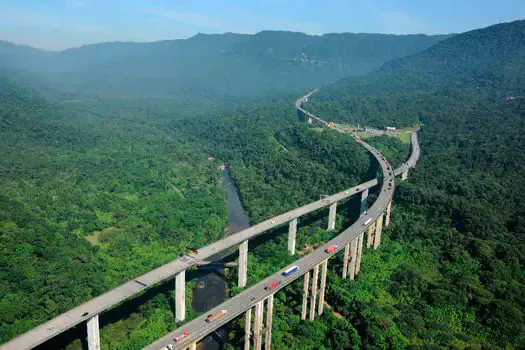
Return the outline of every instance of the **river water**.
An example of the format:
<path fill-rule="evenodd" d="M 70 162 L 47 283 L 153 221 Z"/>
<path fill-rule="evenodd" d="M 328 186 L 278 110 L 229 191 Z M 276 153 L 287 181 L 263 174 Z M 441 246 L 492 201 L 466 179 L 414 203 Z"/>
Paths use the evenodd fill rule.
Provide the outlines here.
<path fill-rule="evenodd" d="M 225 300 L 227 295 L 227 285 L 224 276 L 224 271 L 220 269 L 211 270 L 207 271 L 203 269 L 198 273 L 193 291 L 192 306 L 196 312 L 203 312 L 219 304 Z M 250 219 L 243 207 L 239 197 L 238 191 L 230 176 L 227 168 L 221 172 L 221 186 L 224 190 L 227 196 L 228 218 L 228 225 L 229 233 L 235 233 L 250 227 Z M 200 350 L 217 350 L 221 348 L 221 343 L 219 338 L 227 339 L 228 329 L 224 326 L 214 334 L 208 336 L 197 345 Z M 229 254 L 227 253 L 218 254 L 209 260 L 216 261 Z"/>

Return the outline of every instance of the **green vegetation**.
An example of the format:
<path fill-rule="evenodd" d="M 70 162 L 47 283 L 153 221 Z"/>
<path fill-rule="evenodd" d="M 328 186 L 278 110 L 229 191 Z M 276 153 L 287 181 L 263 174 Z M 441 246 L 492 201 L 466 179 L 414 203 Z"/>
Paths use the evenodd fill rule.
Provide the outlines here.
<path fill-rule="evenodd" d="M 152 135 L 155 129 L 138 128 L 140 123 L 124 133 L 106 128 L 109 119 L 102 122 L 92 115 L 71 110 L 47 103 L 3 79 L 0 85 L 0 137 L 2 141 L 1 155 L 0 238 L 0 342 L 4 341 L 125 281 L 177 257 L 188 245 L 199 246 L 218 239 L 226 222 L 227 215 L 223 192 L 218 185 L 218 163 L 207 161 L 204 153 L 194 152 L 187 146 L 168 141 L 160 134 Z M 84 124 L 88 118 L 97 127 L 80 129 L 73 126 L 78 118 Z M 172 325 L 172 319 L 163 330 Z"/>
<path fill-rule="evenodd" d="M 272 72 L 288 71 L 276 62 L 295 53 L 289 43 L 297 40 L 294 33 L 278 44 L 265 33 L 253 37 L 229 35 L 215 37 L 200 35 L 186 41 L 149 44 L 148 57 L 166 57 L 149 69 L 135 69 L 134 62 L 119 66 L 119 54 L 135 50 L 135 44 L 93 45 L 69 53 L 76 64 L 111 47 L 118 48 L 116 57 L 102 56 L 127 81 L 112 81 L 103 72 L 80 66 L 74 82 L 85 94 L 38 90 L 56 102 L 48 101 L 2 77 L 0 81 L 0 194 L 0 343 L 139 274 L 176 257 L 187 246 L 201 246 L 220 237 L 227 222 L 224 195 L 218 185 L 218 160 L 227 162 L 246 208 L 255 223 L 375 176 L 377 167 L 368 154 L 348 136 L 299 124 L 292 103 L 300 93 L 276 95 L 272 100 L 206 100 L 193 104 L 194 91 L 200 91 L 199 98 L 217 95 L 217 88 L 234 97 L 241 89 L 249 95 L 275 84 L 271 75 L 256 88 L 250 83 L 261 76 L 246 74 L 250 88 L 240 80 L 222 80 L 222 75 L 239 77 L 218 63 L 227 63 L 243 72 L 254 72 L 247 61 L 260 60 Z M 418 54 L 386 63 L 379 71 L 363 77 L 349 78 L 324 88 L 308 102 L 308 109 L 348 124 L 407 127 L 421 123 L 421 159 L 407 182 L 397 184 L 391 227 L 385 231 L 380 250 L 366 252 L 358 281 L 340 280 L 341 256 L 331 261 L 326 301 L 334 308 L 314 322 L 300 321 L 301 285 L 300 281 L 276 296 L 273 336 L 273 348 L 335 349 L 354 348 L 525 348 L 525 297 L 525 205 L 521 196 L 525 189 L 524 100 L 504 101 L 503 96 L 525 96 L 525 20 L 454 36 Z M 175 327 L 171 310 L 171 283 L 165 283 L 104 314 L 102 341 L 107 348 L 139 349 Z M 164 71 L 172 56 L 161 56 L 173 44 L 174 56 L 190 60 L 203 57 L 200 45 L 204 43 L 215 54 L 224 48 L 222 39 L 233 49 L 206 70 L 173 101 L 160 98 L 181 88 L 167 84 L 154 91 L 149 84 L 134 84 L 146 74 L 159 75 L 175 83 L 186 79 L 170 79 Z M 249 284 L 291 262 L 284 245 L 285 236 L 275 233 L 267 243 L 251 246 Z M 325 231 L 326 212 L 300 220 L 298 249 L 329 239 L 337 233 Z M 408 145 L 395 138 L 373 137 L 368 140 L 382 151 L 395 166 L 408 157 Z M 337 230 L 347 226 L 357 214 L 356 202 L 338 208 Z M 233 322 L 227 348 L 240 346 L 242 318 Z M 310 72 L 300 68 L 280 77 L 282 90 L 291 87 L 284 82 Z M 64 87 L 58 73 L 40 72 L 39 78 Z M 267 40 L 280 55 L 276 60 L 265 54 Z M 156 98 L 121 98 L 149 90 Z M 292 86 L 301 87 L 322 82 L 318 76 Z M 29 65 L 41 59 L 39 52 L 30 52 Z M 106 98 L 84 99 L 103 92 Z M 14 67 L 2 56 L 2 67 Z M 68 348 L 80 348 L 78 338 Z M 139 76 L 123 74 L 131 69 Z M 351 50 L 337 57 L 351 56 Z"/>
<path fill-rule="evenodd" d="M 420 136 L 422 156 L 417 168 L 410 173 L 408 182 L 398 184 L 395 196 L 391 229 L 386 230 L 380 251 L 365 253 L 361 275 L 356 282 L 343 281 L 338 277 L 341 264 L 332 263 L 327 300 L 350 326 L 345 338 L 338 338 L 342 320 L 335 322 L 329 312 L 314 324 L 298 321 L 300 285 L 286 289 L 286 308 L 279 295 L 274 335 L 276 349 L 295 348 L 299 343 L 310 349 L 362 347 L 373 348 L 487 348 L 494 347 L 524 348 L 525 323 L 524 304 L 525 209 L 523 199 L 525 162 L 523 130 L 525 105 L 521 99 L 505 103 L 502 97 L 508 94 L 523 95 L 521 83 L 525 77 L 523 54 L 525 20 L 456 36 L 422 53 L 402 60 L 405 64 L 400 68 L 374 74 L 368 77 L 343 81 L 323 90 L 309 102 L 319 114 L 336 115 L 344 121 L 378 126 L 391 125 L 410 125 L 420 120 L 422 124 Z M 462 65 L 474 68 L 478 76 L 471 80 L 472 69 L 461 75 L 440 73 L 445 77 L 434 78 L 425 61 L 445 63 L 455 68 Z M 387 154 L 406 150 L 398 141 L 382 137 L 369 139 Z M 476 57 L 479 50 L 490 52 L 493 57 Z M 426 68 L 413 69 L 413 61 Z M 404 158 L 393 158 L 394 165 Z"/>

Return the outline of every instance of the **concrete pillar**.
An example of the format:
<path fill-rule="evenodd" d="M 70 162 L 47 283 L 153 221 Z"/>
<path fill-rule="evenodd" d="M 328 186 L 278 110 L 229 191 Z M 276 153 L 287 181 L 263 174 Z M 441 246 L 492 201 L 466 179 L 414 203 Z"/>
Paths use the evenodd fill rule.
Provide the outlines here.
<path fill-rule="evenodd" d="M 350 280 L 354 280 L 355 276 L 356 264 L 357 250 L 358 242 L 358 238 L 355 238 L 350 244 L 350 256 L 348 270 Z"/>
<path fill-rule="evenodd" d="M 289 224 L 288 246 L 288 250 L 290 255 L 294 255 L 295 253 L 296 239 L 297 219 L 296 217 L 295 219 L 291 220 Z"/>
<path fill-rule="evenodd" d="M 88 349 L 91 350 L 100 350 L 101 348 L 100 343 L 99 320 L 99 315 L 95 315 L 87 321 L 87 329 Z"/>
<path fill-rule="evenodd" d="M 176 321 L 184 321 L 185 317 L 185 269 L 176 275 L 175 280 L 175 307 Z"/>
<path fill-rule="evenodd" d="M 388 227 L 390 223 L 391 207 L 391 202 L 389 202 L 389 203 L 386 210 L 385 223 L 385 227 Z"/>
<path fill-rule="evenodd" d="M 311 292 L 311 297 L 310 310 L 309 317 L 310 321 L 313 321 L 315 317 L 315 313 L 317 296 L 317 285 L 318 279 L 319 265 L 316 265 L 313 269 L 312 287 Z"/>
<path fill-rule="evenodd" d="M 266 324 L 266 333 L 265 350 L 270 350 L 271 346 L 272 327 L 273 313 L 273 306 L 274 296 L 273 294 L 268 297 L 267 302 Z"/>
<path fill-rule="evenodd" d="M 262 346 L 262 337 L 263 315 L 263 306 L 264 300 L 259 301 L 255 306 L 255 312 L 254 333 L 254 346 L 255 350 L 261 350 Z"/>
<path fill-rule="evenodd" d="M 245 322 L 245 339 L 244 350 L 250 350 L 250 342 L 252 314 L 252 308 L 250 308 L 250 309 L 246 311 Z"/>
<path fill-rule="evenodd" d="M 302 306 L 301 320 L 305 320 L 306 319 L 307 309 L 308 304 L 309 286 L 309 281 L 310 273 L 309 271 L 304 274 L 303 299 Z"/>
<path fill-rule="evenodd" d="M 322 315 L 324 308 L 324 300 L 326 284 L 327 268 L 328 263 L 328 259 L 322 263 L 321 281 L 320 284 L 319 298 L 318 311 L 318 315 Z"/>
<path fill-rule="evenodd" d="M 359 274 L 360 270 L 361 259 L 362 255 L 364 235 L 364 232 L 359 235 L 359 240 L 357 249 L 356 266 L 355 273 L 356 275 Z"/>
<path fill-rule="evenodd" d="M 381 234 L 383 222 L 383 214 L 381 214 L 378 218 L 375 226 L 376 226 L 374 241 L 374 249 L 377 249 L 380 244 Z"/>
<path fill-rule="evenodd" d="M 368 229 L 367 238 L 367 248 L 369 248 L 372 246 L 375 227 L 375 222 L 374 224 L 370 225 Z"/>
<path fill-rule="evenodd" d="M 408 176 L 408 169 L 404 171 L 401 175 L 401 179 L 403 180 L 407 180 Z"/>
<path fill-rule="evenodd" d="M 248 240 L 245 241 L 239 245 L 239 255 L 238 278 L 238 287 L 242 288 L 246 286 L 247 278 L 247 270 L 248 248 Z"/>
<path fill-rule="evenodd" d="M 343 269 L 342 274 L 342 278 L 345 279 L 346 279 L 348 270 L 348 265 L 349 253 L 350 247 L 348 243 L 345 247 L 344 252 Z"/>
<path fill-rule="evenodd" d="M 368 200 L 369 190 L 367 189 L 362 192 L 361 200 L 360 213 L 360 217 L 364 216 L 367 210 L 368 206 Z"/>
<path fill-rule="evenodd" d="M 336 202 L 331 205 L 330 205 L 329 209 L 328 226 L 327 230 L 330 231 L 334 230 L 335 228 L 336 214 L 337 202 Z"/>

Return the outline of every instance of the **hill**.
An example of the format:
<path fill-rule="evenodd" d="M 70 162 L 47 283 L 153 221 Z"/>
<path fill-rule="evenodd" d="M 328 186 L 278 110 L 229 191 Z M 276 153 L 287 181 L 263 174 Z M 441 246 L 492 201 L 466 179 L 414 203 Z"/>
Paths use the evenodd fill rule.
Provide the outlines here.
<path fill-rule="evenodd" d="M 257 96 L 293 89 L 308 88 L 331 82 L 349 75 L 362 75 L 377 69 L 387 60 L 425 49 L 448 36 L 357 34 L 329 34 L 321 36 L 311 36 L 300 33 L 264 31 L 253 35 L 232 34 L 212 35 L 199 34 L 186 40 L 170 40 L 147 43 L 118 42 L 89 45 L 57 52 L 48 52 L 0 41 L 0 68 L 33 74 L 62 90 L 96 94 L 174 97 L 181 96 L 188 97 Z"/>
<path fill-rule="evenodd" d="M 345 281 L 336 281 L 327 300 L 336 300 L 339 312 L 356 327 L 363 345 L 369 347 L 388 347 L 405 346 L 469 348 L 478 347 L 525 347 L 524 324 L 525 207 L 523 202 L 525 162 L 524 148 L 525 106 L 523 83 L 525 76 L 525 20 L 497 25 L 457 35 L 419 53 L 387 62 L 379 71 L 362 78 L 349 78 L 326 87 L 308 103 L 320 114 L 333 114 L 335 120 L 354 122 L 381 127 L 388 125 L 406 126 L 421 121 L 421 159 L 407 182 L 399 184 L 395 195 L 392 227 L 387 233 L 388 239 L 380 258 L 365 262 L 364 275 L 367 281 L 350 287 Z M 380 150 L 388 143 L 380 137 L 370 139 Z M 509 94 L 515 99 L 505 99 Z"/>

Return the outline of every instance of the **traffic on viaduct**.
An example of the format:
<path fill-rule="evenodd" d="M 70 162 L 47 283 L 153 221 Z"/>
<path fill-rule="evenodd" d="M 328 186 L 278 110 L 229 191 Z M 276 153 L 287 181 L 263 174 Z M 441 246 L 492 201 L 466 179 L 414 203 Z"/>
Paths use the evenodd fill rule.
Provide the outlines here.
<path fill-rule="evenodd" d="M 277 227 L 288 225 L 288 250 L 290 255 L 296 255 L 296 231 L 299 217 L 324 208 L 329 207 L 327 230 L 335 230 L 337 203 L 357 195 L 361 196 L 360 216 L 354 223 L 328 242 L 322 244 L 312 252 L 299 258 L 292 264 L 264 279 L 198 317 L 186 323 L 147 347 L 148 350 L 171 349 L 196 349 L 196 344 L 208 335 L 237 317 L 245 317 L 245 349 L 257 349 L 271 349 L 273 308 L 274 294 L 282 291 L 289 284 L 301 278 L 304 282 L 301 318 L 312 320 L 323 313 L 326 284 L 327 266 L 332 257 L 342 251 L 344 255 L 342 277 L 353 280 L 360 272 L 361 257 L 367 247 L 377 249 L 380 244 L 383 226 L 389 226 L 392 199 L 395 188 L 395 176 L 401 176 L 402 181 L 407 179 L 409 170 L 415 166 L 420 154 L 417 131 L 411 134 L 411 155 L 407 161 L 394 170 L 382 154 L 353 132 L 352 137 L 366 149 L 379 163 L 381 176 L 340 192 L 274 217 L 208 245 L 157 268 L 54 318 L 0 346 L 0 350 L 31 349 L 81 323 L 86 323 L 89 350 L 100 350 L 99 319 L 106 310 L 165 280 L 175 277 L 175 318 L 177 322 L 185 321 L 185 271 L 193 267 L 206 264 L 210 258 L 218 253 L 234 248 L 238 251 L 238 287 L 245 288 L 247 282 L 249 241 Z M 302 106 L 317 89 L 297 100 L 295 104 L 300 117 L 319 123 L 337 132 L 346 132 L 336 124 L 327 122 L 305 110 Z M 372 205 L 368 206 L 369 189 L 380 186 L 377 198 Z"/>

